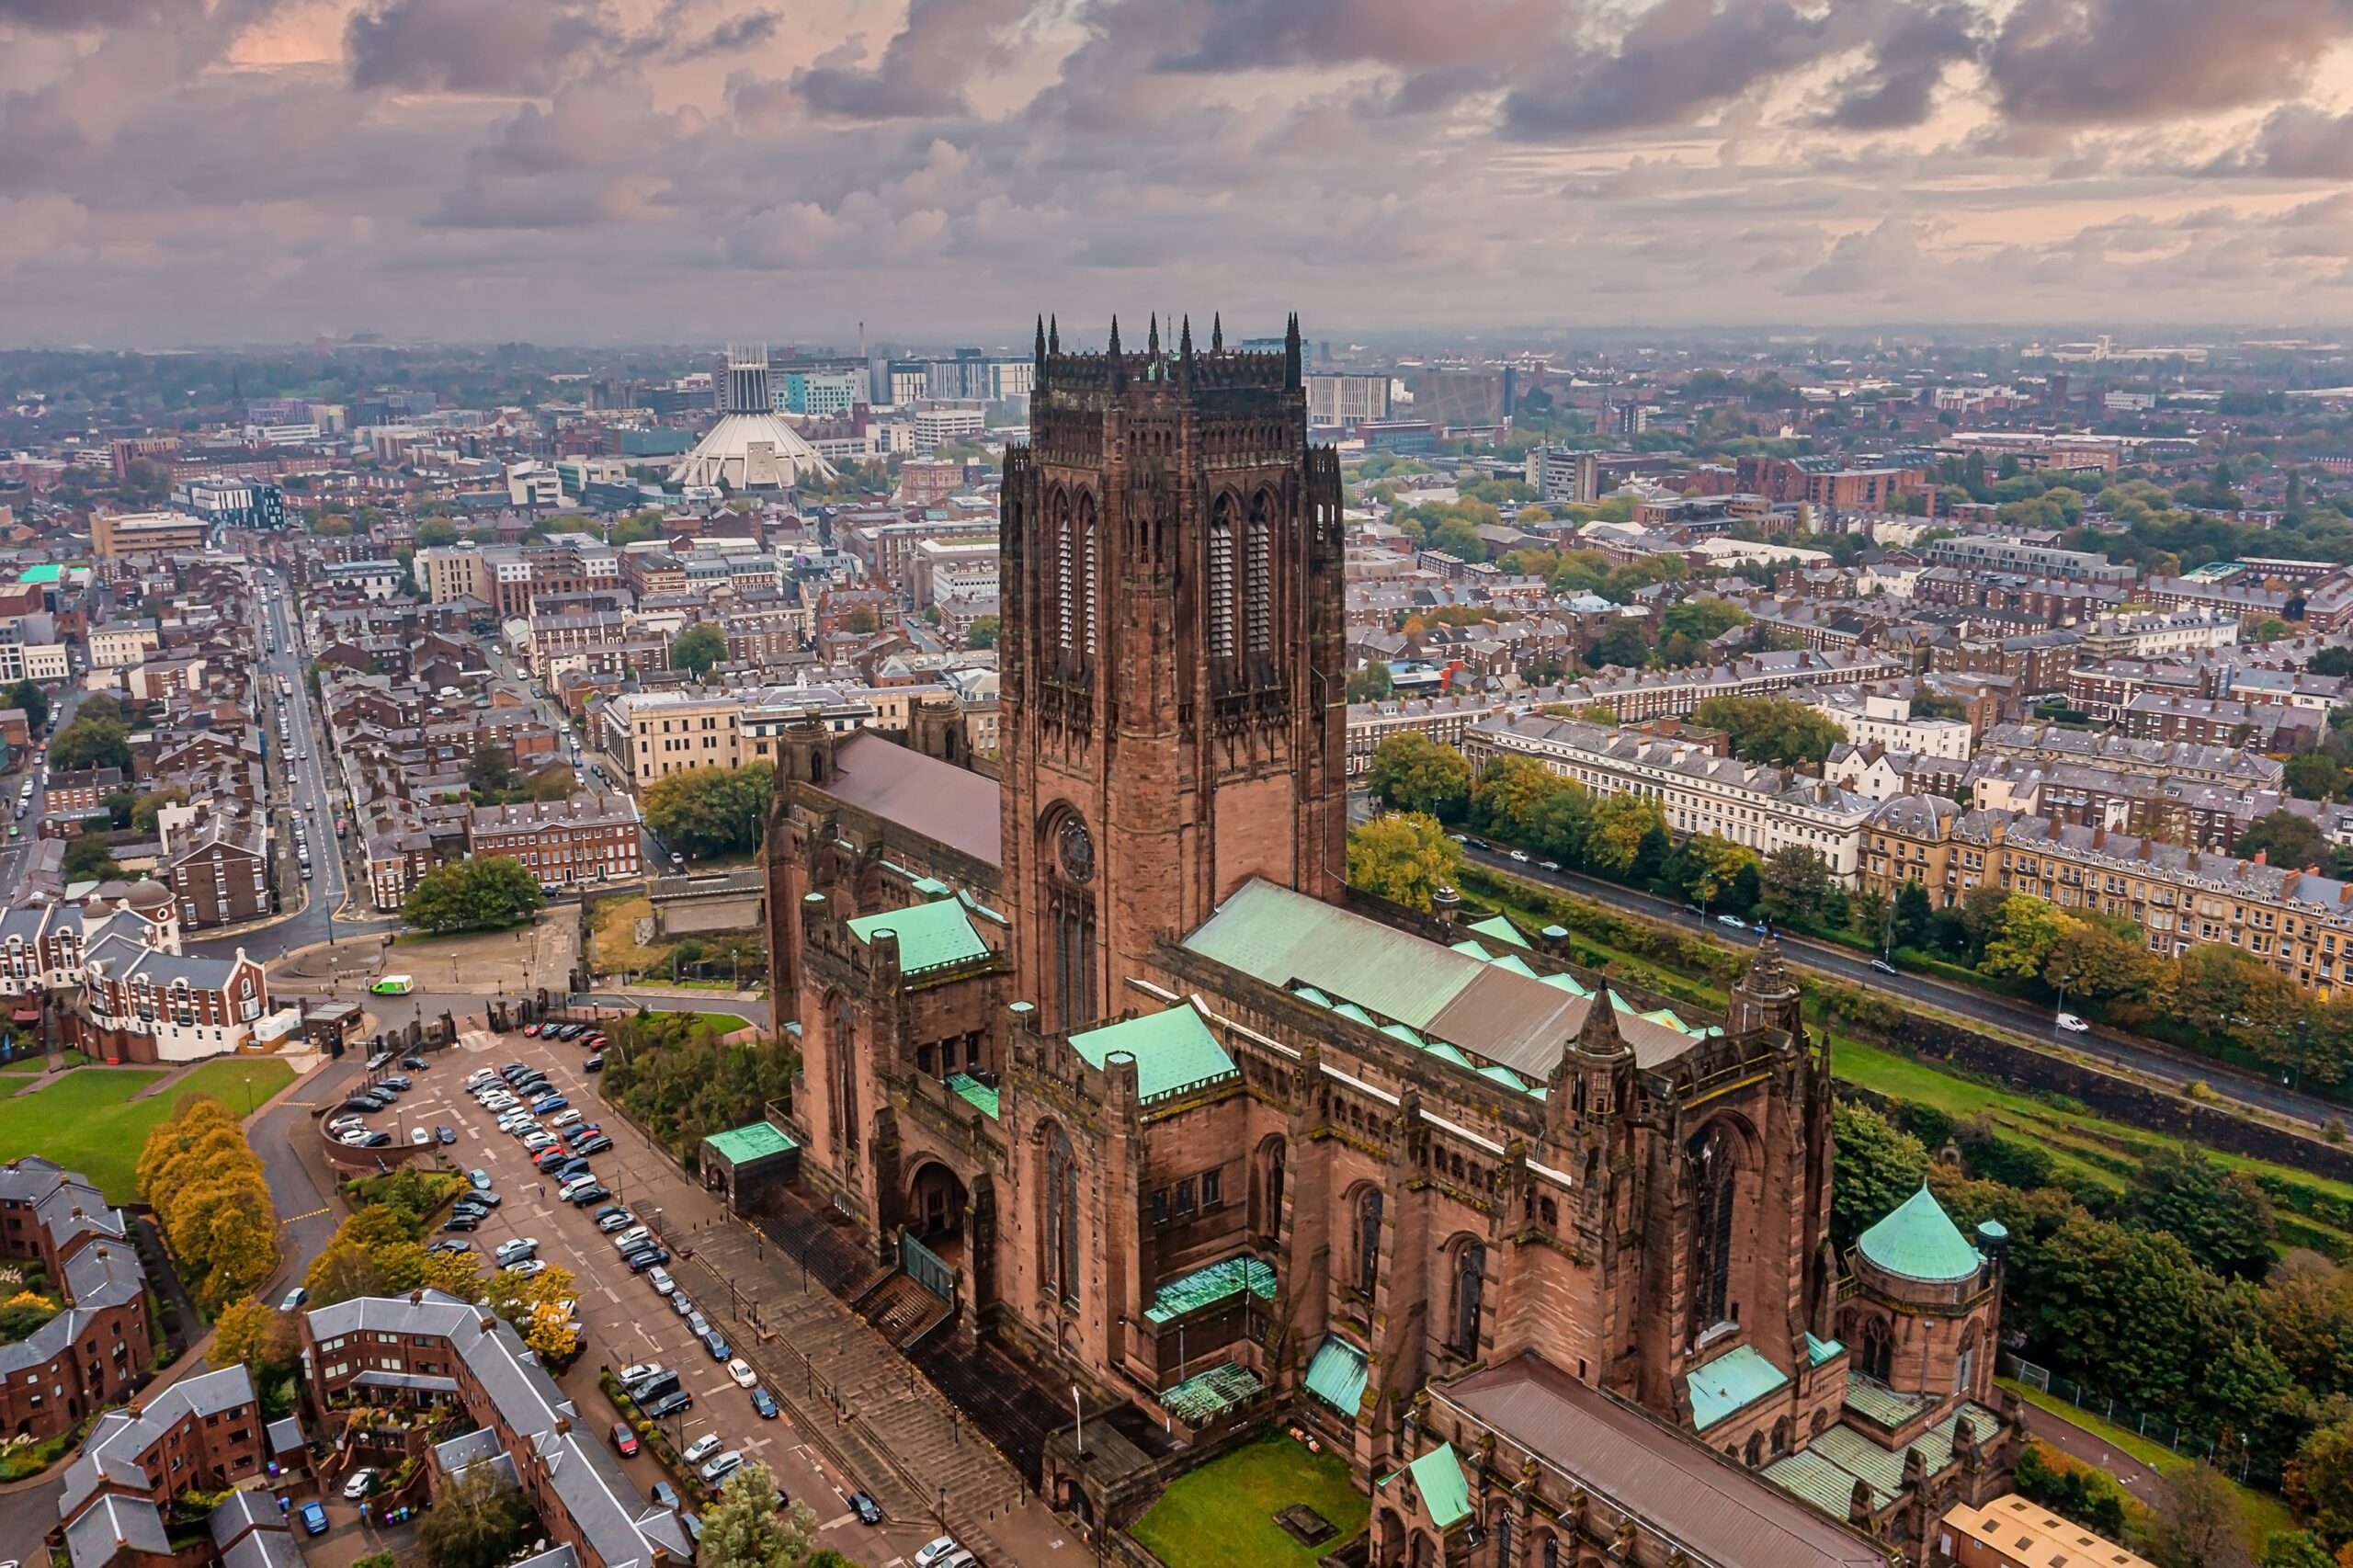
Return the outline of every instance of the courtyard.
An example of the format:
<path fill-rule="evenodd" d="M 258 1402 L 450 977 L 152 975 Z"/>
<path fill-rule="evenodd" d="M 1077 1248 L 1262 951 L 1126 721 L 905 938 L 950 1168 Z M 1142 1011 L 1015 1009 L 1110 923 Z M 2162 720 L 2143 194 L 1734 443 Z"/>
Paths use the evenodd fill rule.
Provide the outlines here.
<path fill-rule="evenodd" d="M 1369 1517 L 1370 1502 L 1354 1484 L 1344 1459 L 1328 1449 L 1318 1455 L 1280 1431 L 1274 1431 L 1176 1480 L 1130 1531 L 1169 1568 L 1309 1568 L 1363 1532 Z M 1284 1509 L 1302 1503 L 1334 1526 L 1334 1532 L 1311 1548 L 1283 1528 L 1275 1517 Z"/>

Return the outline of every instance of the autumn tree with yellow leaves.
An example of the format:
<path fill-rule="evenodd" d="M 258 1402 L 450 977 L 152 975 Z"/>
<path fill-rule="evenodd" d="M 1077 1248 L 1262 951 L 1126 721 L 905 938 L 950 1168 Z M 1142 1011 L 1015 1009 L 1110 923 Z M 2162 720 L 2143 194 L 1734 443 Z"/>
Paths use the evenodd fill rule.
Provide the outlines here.
<path fill-rule="evenodd" d="M 152 1210 L 184 1278 L 201 1304 L 216 1308 L 243 1297 L 269 1277 L 278 1263 L 279 1228 L 260 1158 L 254 1152 L 233 1111 L 210 1096 L 191 1096 L 182 1100 L 173 1117 L 152 1129 L 137 1164 L 138 1191 Z"/>

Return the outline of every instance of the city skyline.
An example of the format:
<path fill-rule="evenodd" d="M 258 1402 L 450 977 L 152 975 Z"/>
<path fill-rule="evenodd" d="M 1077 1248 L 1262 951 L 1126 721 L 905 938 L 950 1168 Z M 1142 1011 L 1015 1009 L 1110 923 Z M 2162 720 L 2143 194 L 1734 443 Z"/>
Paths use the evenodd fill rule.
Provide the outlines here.
<path fill-rule="evenodd" d="M 369 330 L 396 340 L 717 341 L 753 319 L 808 341 L 846 341 L 858 322 L 899 339 L 1007 334 L 1042 305 L 1096 331 L 1113 311 L 1215 301 L 1234 319 L 1307 310 L 1317 333 L 2038 323 L 2328 325 L 2353 314 L 2353 4 L 2308 0 L 1872 0 L 1827 6 L 1744 0 L 1550 6 L 1535 0 L 914 0 L 912 6 L 828 0 L 793 11 L 733 0 L 229 0 L 198 9 L 150 0 L 0 0 L 0 342 L 50 346 L 290 341 Z"/>

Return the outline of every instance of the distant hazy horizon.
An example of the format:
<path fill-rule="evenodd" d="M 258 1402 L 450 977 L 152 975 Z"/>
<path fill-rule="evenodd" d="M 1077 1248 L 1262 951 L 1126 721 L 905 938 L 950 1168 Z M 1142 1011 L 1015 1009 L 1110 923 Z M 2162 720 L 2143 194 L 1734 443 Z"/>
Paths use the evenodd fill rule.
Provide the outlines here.
<path fill-rule="evenodd" d="M 1515 340 L 1684 332 L 2181 335 L 2257 321 L 2264 335 L 2335 336 L 2353 310 L 2353 0 L 0 0 L 0 344 L 42 347 L 294 345 L 367 330 L 398 341 L 657 346 L 760 335 L 773 342 L 970 341 L 977 326 L 1019 342 L 1040 308 L 1092 338 L 1113 312 L 1214 310 L 1254 328 L 1299 308 L 1318 337 L 1501 336 Z"/>

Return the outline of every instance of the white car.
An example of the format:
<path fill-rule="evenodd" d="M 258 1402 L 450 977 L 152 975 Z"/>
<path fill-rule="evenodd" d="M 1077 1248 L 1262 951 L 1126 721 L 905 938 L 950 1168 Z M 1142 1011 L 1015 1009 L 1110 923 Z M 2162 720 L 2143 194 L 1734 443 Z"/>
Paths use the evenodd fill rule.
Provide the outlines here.
<path fill-rule="evenodd" d="M 2071 1013 L 2061 1012 L 2057 1015 L 2056 1025 L 2060 1029 L 2073 1033 L 2083 1033 L 2089 1032 L 2091 1028 L 2090 1024 L 2079 1017 Z"/>
<path fill-rule="evenodd" d="M 651 1239 L 652 1233 L 648 1226 L 637 1225 L 616 1234 L 612 1239 L 616 1252 L 625 1252 L 641 1242 Z"/>
<path fill-rule="evenodd" d="M 560 1131 L 579 1123 L 585 1119 L 584 1112 L 575 1108 L 563 1110 L 551 1119 L 549 1124 L 551 1128 Z"/>
<path fill-rule="evenodd" d="M 726 1363 L 726 1372 L 740 1388 L 750 1389 L 758 1383 L 758 1375 L 743 1358 L 735 1358 Z"/>
<path fill-rule="evenodd" d="M 434 1141 L 434 1136 L 430 1129 L 419 1127 L 412 1130 L 409 1138 L 409 1142 L 414 1146 L 423 1146 L 431 1144 Z"/>
<path fill-rule="evenodd" d="M 927 1543 L 915 1553 L 913 1561 L 916 1568 L 927 1568 L 956 1552 L 960 1548 L 955 1537 L 944 1535 Z"/>
<path fill-rule="evenodd" d="M 534 1257 L 505 1266 L 505 1271 L 528 1279 L 546 1271 L 551 1267 L 545 1260 Z"/>
<path fill-rule="evenodd" d="M 688 1464 L 697 1464 L 721 1449 L 725 1440 L 715 1433 L 707 1433 L 696 1439 L 683 1450 L 681 1457 Z"/>
<path fill-rule="evenodd" d="M 357 1501 L 364 1499 L 375 1490 L 381 1472 L 373 1467 L 366 1467 L 355 1471 L 347 1482 L 343 1489 L 343 1495 L 347 1500 Z"/>
<path fill-rule="evenodd" d="M 540 1244 L 536 1238 L 527 1236 L 513 1239 L 499 1244 L 494 1253 L 495 1260 L 503 1267 L 534 1257 Z"/>
<path fill-rule="evenodd" d="M 675 1279 L 665 1267 L 657 1265 L 647 1271 L 646 1278 L 658 1294 L 668 1297 L 676 1289 Z"/>

